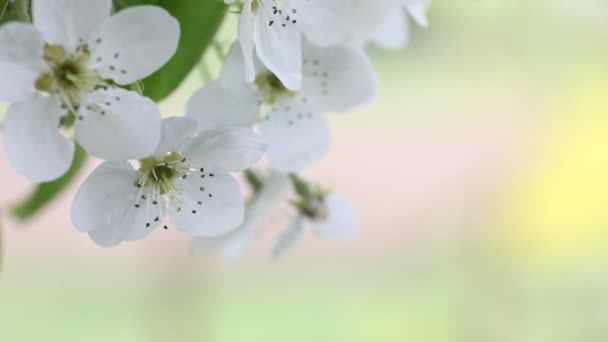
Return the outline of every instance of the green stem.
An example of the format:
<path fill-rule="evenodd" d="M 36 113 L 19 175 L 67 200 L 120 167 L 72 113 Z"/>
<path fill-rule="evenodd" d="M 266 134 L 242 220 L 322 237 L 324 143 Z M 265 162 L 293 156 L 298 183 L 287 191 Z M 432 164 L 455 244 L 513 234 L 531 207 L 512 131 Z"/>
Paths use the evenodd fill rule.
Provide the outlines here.
<path fill-rule="evenodd" d="M 31 22 L 30 16 L 29 13 L 29 0 L 15 0 L 13 4 L 14 7 L 17 20 L 24 22 Z"/>

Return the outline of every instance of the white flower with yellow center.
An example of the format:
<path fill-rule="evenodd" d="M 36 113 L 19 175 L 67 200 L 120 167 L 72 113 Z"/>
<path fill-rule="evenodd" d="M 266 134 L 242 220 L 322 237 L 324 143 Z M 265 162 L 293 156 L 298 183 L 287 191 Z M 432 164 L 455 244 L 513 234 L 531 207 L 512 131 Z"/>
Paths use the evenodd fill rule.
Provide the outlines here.
<path fill-rule="evenodd" d="M 8 110 L 5 126 L 5 142 L 8 158 L 19 172 L 35 181 L 47 181 L 57 178 L 67 171 L 73 158 L 74 144 L 64 135 L 63 128 L 71 126 L 74 118 L 75 137 L 88 152 L 103 159 L 112 160 L 140 158 L 152 153 L 158 144 L 160 133 L 160 113 L 153 102 L 133 92 L 115 88 L 113 84 L 128 85 L 150 75 L 168 61 L 176 50 L 179 37 L 179 23 L 164 10 L 155 6 L 139 6 L 128 8 L 110 17 L 112 0 L 34 0 L 32 6 L 33 24 L 7 23 L 0 28 L 0 100 L 14 103 Z"/>
<path fill-rule="evenodd" d="M 161 143 L 153 155 L 139 161 L 135 168 L 129 162 L 104 162 L 85 180 L 74 199 L 72 207 L 72 222 L 79 231 L 88 233 L 97 244 L 106 247 L 113 246 L 121 242 L 142 239 L 164 223 L 166 215 L 178 229 L 194 236 L 218 236 L 238 227 L 242 223 L 244 215 L 244 201 L 238 184 L 230 173 L 243 170 L 251 166 L 262 157 L 265 147 L 258 135 L 244 128 L 214 129 L 196 133 L 197 122 L 189 118 L 172 118 L 163 120 Z"/>
<path fill-rule="evenodd" d="M 301 91 L 290 91 L 274 73 L 257 63 L 255 82 L 251 85 L 243 82 L 241 75 L 245 65 L 239 46 L 234 44 L 227 58 L 219 80 L 208 84 L 193 96 L 190 107 L 199 108 L 206 104 L 206 116 L 201 118 L 201 111 L 188 109 L 188 115 L 204 122 L 209 121 L 211 116 L 221 118 L 232 115 L 233 125 L 250 125 L 258 121 L 261 134 L 269 145 L 267 153 L 274 169 L 284 172 L 296 172 L 305 168 L 325 155 L 330 145 L 330 134 L 325 115 L 328 112 L 346 112 L 357 106 L 371 101 L 376 95 L 378 83 L 375 72 L 366 55 L 361 50 L 342 47 L 320 48 L 304 41 L 303 50 L 303 79 Z"/>

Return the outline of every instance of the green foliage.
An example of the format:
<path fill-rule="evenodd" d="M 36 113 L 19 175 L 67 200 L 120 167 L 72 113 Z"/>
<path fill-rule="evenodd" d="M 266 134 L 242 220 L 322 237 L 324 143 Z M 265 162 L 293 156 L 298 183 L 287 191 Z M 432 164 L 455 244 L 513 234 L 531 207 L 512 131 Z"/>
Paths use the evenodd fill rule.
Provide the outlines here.
<path fill-rule="evenodd" d="M 51 182 L 39 184 L 31 195 L 13 209 L 13 213 L 18 219 L 23 220 L 30 218 L 52 201 L 66 188 L 67 188 L 76 177 L 84 164 L 87 155 L 83 148 L 76 144 L 75 155 L 72 165 L 66 174 L 60 178 Z"/>
<path fill-rule="evenodd" d="M 167 97 L 178 87 L 191 71 L 200 61 L 205 51 L 212 43 L 226 13 L 227 7 L 222 0 L 114 0 L 114 9 L 118 11 L 131 6 L 147 4 L 160 6 L 165 9 L 180 22 L 181 34 L 178 50 L 172 59 L 161 69 L 143 81 L 143 94 L 158 102 Z"/>
<path fill-rule="evenodd" d="M 0 0 L 0 25 L 12 21 L 21 21 L 28 22 L 30 19 L 27 1 L 25 0 L 17 0 L 11 3 L 10 0 Z"/>

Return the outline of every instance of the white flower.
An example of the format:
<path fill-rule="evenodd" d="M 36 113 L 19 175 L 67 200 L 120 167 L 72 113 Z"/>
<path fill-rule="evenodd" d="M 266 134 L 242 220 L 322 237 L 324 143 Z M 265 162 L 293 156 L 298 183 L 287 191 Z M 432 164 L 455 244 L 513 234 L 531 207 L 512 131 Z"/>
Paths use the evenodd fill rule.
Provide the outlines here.
<path fill-rule="evenodd" d="M 376 95 L 378 81 L 374 70 L 366 55 L 360 50 L 343 47 L 319 48 L 304 41 L 303 50 L 303 81 L 301 91 L 291 91 L 269 70 L 257 63 L 255 82 L 251 85 L 244 83 L 240 76 L 245 65 L 238 45 L 234 45 L 227 58 L 219 80 L 209 84 L 194 95 L 192 102 L 198 107 L 205 102 L 208 111 L 203 118 L 200 111 L 188 110 L 188 115 L 197 118 L 200 122 L 217 121 L 211 117 L 223 118 L 234 113 L 241 113 L 240 117 L 234 117 L 238 124 L 251 124 L 259 117 L 261 134 L 269 144 L 267 153 L 274 169 L 285 172 L 297 172 L 323 157 L 330 146 L 330 134 L 325 116 L 326 112 L 345 112 L 357 106 L 371 101 Z"/>
<path fill-rule="evenodd" d="M 431 4 L 431 0 L 402 0 L 401 4 L 390 12 L 380 27 L 376 31 L 370 39 L 379 46 L 388 49 L 399 49 L 404 47 L 409 43 L 410 37 L 410 31 L 409 16 L 419 25 L 423 27 L 428 27 L 427 12 Z"/>
<path fill-rule="evenodd" d="M 0 100 L 16 102 L 8 111 L 5 125 L 7 157 L 19 172 L 35 181 L 48 181 L 59 177 L 69 168 L 73 155 L 74 145 L 57 129 L 68 126 L 69 112 L 75 114 L 75 136 L 87 151 L 103 159 L 114 160 L 145 157 L 154 151 L 160 136 L 160 114 L 153 102 L 132 92 L 116 88 L 108 80 L 120 85 L 133 83 L 151 74 L 167 62 L 176 50 L 179 36 L 179 23 L 162 9 L 154 6 L 139 6 L 128 8 L 110 17 L 112 0 L 35 0 L 32 5 L 33 25 L 21 23 L 7 23 L 0 28 Z"/>
<path fill-rule="evenodd" d="M 261 190 L 247 206 L 244 220 L 241 226 L 234 230 L 226 234 L 220 236 L 208 238 L 197 238 L 192 247 L 192 253 L 195 255 L 203 255 L 212 253 L 219 250 L 226 259 L 236 260 L 241 259 L 253 242 L 263 220 L 267 217 L 269 212 L 276 207 L 283 198 L 290 183 L 288 177 L 283 174 L 273 173 L 269 180 L 265 181 Z"/>
<path fill-rule="evenodd" d="M 72 207 L 72 222 L 79 231 L 87 232 L 96 243 L 102 246 L 112 246 L 124 241 L 142 239 L 161 224 L 167 215 L 178 229 L 196 236 L 219 236 L 237 227 L 243 222 L 244 204 L 238 183 L 229 173 L 239 171 L 249 167 L 259 160 L 263 154 L 265 146 L 256 134 L 246 129 L 206 130 L 196 135 L 196 121 L 188 118 L 172 118 L 163 120 L 161 143 L 153 156 L 140 160 L 137 170 L 126 162 L 104 162 L 85 181 L 76 195 Z"/>
<path fill-rule="evenodd" d="M 239 40 L 245 63 L 245 80 L 250 83 L 255 80 L 254 52 L 262 63 L 277 76 L 288 89 L 295 90 L 299 89 L 302 81 L 301 68 L 301 32 L 298 27 L 298 8 L 291 6 L 291 1 L 285 1 L 282 7 L 274 0 L 246 0 L 243 6 L 238 27 Z M 236 0 L 225 0 L 225 3 L 230 4 Z"/>
<path fill-rule="evenodd" d="M 307 225 L 311 225 L 320 237 L 333 240 L 348 240 L 354 238 L 358 227 L 356 214 L 355 210 L 348 201 L 340 197 L 330 195 L 325 198 L 310 199 L 301 209 L 300 213 L 293 221 L 290 227 L 280 235 L 273 249 L 273 257 L 278 258 L 284 255 L 302 236 Z"/>

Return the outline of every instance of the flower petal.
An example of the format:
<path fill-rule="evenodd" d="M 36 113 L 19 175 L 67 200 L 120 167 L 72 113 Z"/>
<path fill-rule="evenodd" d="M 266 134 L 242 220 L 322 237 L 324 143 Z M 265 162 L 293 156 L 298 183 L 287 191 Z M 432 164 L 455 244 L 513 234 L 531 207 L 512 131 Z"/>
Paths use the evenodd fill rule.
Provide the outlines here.
<path fill-rule="evenodd" d="M 5 145 L 8 159 L 19 173 L 36 182 L 44 182 L 56 179 L 63 175 L 70 167 L 74 153 L 74 143 L 59 133 L 58 126 L 61 118 L 65 113 L 52 98 L 36 96 L 24 102 L 13 104 L 8 110 L 5 125 Z"/>
<path fill-rule="evenodd" d="M 156 159 L 160 159 L 167 153 L 173 151 L 180 151 L 182 147 L 186 145 L 195 134 L 197 129 L 197 122 L 195 119 L 182 117 L 173 117 L 169 118 L 162 119 L 162 131 L 160 141 L 155 153 Z"/>
<path fill-rule="evenodd" d="M 227 174 L 217 174 L 212 177 L 199 178 L 192 175 L 185 179 L 180 179 L 175 181 L 176 186 L 183 190 L 182 202 L 179 210 L 172 210 L 170 214 L 171 220 L 178 229 L 195 236 L 204 237 L 220 236 L 237 227 L 243 222 L 244 214 L 244 202 L 239 185 L 233 177 Z"/>
<path fill-rule="evenodd" d="M 266 2 L 262 1 L 258 13 L 254 19 L 254 30 L 253 34 L 256 53 L 261 62 L 265 66 L 279 78 L 286 88 L 292 90 L 296 90 L 300 89 L 302 82 L 302 64 L 301 33 L 296 25 L 282 17 L 273 15 L 273 9 L 269 7 L 275 2 Z"/>
<path fill-rule="evenodd" d="M 252 166 L 263 156 L 266 146 L 262 141 L 261 137 L 248 129 L 240 128 L 235 128 L 223 131 L 209 132 L 195 137 L 182 151 L 187 158 L 189 163 L 198 168 L 204 168 L 204 173 L 225 173 L 241 171 Z"/>
<path fill-rule="evenodd" d="M 87 104 L 80 107 L 75 129 L 77 139 L 89 153 L 106 160 L 124 160 L 140 158 L 151 156 L 159 145 L 161 130 L 161 115 L 156 105 L 153 101 L 134 92 L 118 88 L 110 88 L 106 90 L 100 89 L 90 94 Z"/>
<path fill-rule="evenodd" d="M 320 1 L 308 2 L 306 6 L 301 6 L 298 10 L 301 19 L 300 24 L 306 37 L 316 45 L 325 47 L 349 43 L 358 43 L 367 41 L 370 35 L 378 28 L 389 12 L 397 6 L 401 0 L 376 0 L 372 1 L 350 0 L 324 0 Z"/>
<path fill-rule="evenodd" d="M 244 60 L 244 80 L 249 83 L 255 82 L 255 70 L 253 54 L 254 52 L 254 17 L 252 11 L 252 0 L 247 0 L 244 5 L 241 13 L 239 17 L 238 30 L 238 38 Z"/>
<path fill-rule="evenodd" d="M 232 127 L 249 127 L 254 123 L 260 112 L 259 97 L 257 92 L 249 85 L 244 83 L 237 89 L 229 89 L 222 86 L 221 82 L 214 81 L 207 84 L 195 93 L 189 102 L 187 108 L 187 115 L 198 120 L 201 129 L 208 130 L 220 129 Z"/>
<path fill-rule="evenodd" d="M 146 236 L 160 225 L 160 220 L 155 221 L 158 210 L 153 210 L 148 202 L 139 204 L 138 191 L 134 184 L 138 174 L 127 162 L 105 162 L 98 167 L 83 183 L 75 196 L 72 204 L 71 213 L 72 222 L 79 231 L 90 233 L 91 238 L 99 245 L 105 247 L 113 246 L 125 240 L 131 240 L 140 239 Z"/>
<path fill-rule="evenodd" d="M 404 5 L 412 17 L 420 26 L 424 27 L 428 27 L 427 12 L 431 4 L 431 0 L 403 0 Z"/>
<path fill-rule="evenodd" d="M 303 234 L 304 230 L 304 219 L 300 216 L 298 216 L 287 230 L 280 235 L 274 247 L 273 252 L 273 258 L 277 259 L 283 256 L 289 250 L 294 246 L 296 242 L 300 240 Z"/>
<path fill-rule="evenodd" d="M 162 8 L 155 6 L 134 6 L 121 11 L 102 23 L 99 27 L 90 37 L 89 45 L 91 50 L 90 67 L 98 70 L 103 78 L 111 79 L 121 85 L 132 83 L 147 77 L 167 63 L 174 54 L 178 45 L 180 34 L 180 29 L 178 21 Z"/>
<path fill-rule="evenodd" d="M 378 89 L 378 78 L 373 66 L 364 52 L 358 49 L 343 47 L 320 48 L 306 42 L 304 46 L 304 81 L 302 92 L 311 98 L 312 102 L 320 104 L 321 108 L 327 111 L 347 112 L 357 106 L 371 102 L 376 97 Z"/>
<path fill-rule="evenodd" d="M 3 24 L 0 28 L 0 76 L 0 100 L 13 102 L 18 101 L 22 101 L 36 93 L 35 84 L 38 77 L 47 69 L 43 59 L 44 40 L 37 29 L 32 25 L 14 22 Z"/>
<path fill-rule="evenodd" d="M 374 32 L 372 39 L 375 44 L 382 48 L 386 49 L 395 50 L 403 48 L 408 44 L 410 37 L 410 29 L 408 21 L 404 11 L 400 8 L 398 8 L 390 12 L 390 13 L 380 27 Z"/>
<path fill-rule="evenodd" d="M 316 222 L 316 229 L 320 236 L 330 239 L 337 240 L 348 240 L 354 238 L 358 229 L 358 227 L 356 211 L 350 202 L 343 198 L 335 196 L 330 196 L 326 199 L 325 203 L 328 209 L 329 217 L 326 221 Z"/>
<path fill-rule="evenodd" d="M 287 102 L 277 106 L 274 111 L 270 112 L 260 124 L 261 133 L 263 137 L 269 144 L 267 154 L 274 169 L 283 172 L 297 172 L 301 171 L 312 163 L 322 158 L 326 153 L 331 143 L 330 132 L 324 114 L 311 110 L 309 106 L 300 102 Z"/>
<path fill-rule="evenodd" d="M 193 243 L 192 252 L 195 255 L 205 255 L 213 253 L 220 250 L 226 259 L 235 260 L 235 261 L 241 259 L 251 244 L 255 236 L 255 225 L 245 223 L 236 229 L 231 231 L 226 234 L 217 237 L 199 238 Z"/>
<path fill-rule="evenodd" d="M 46 42 L 51 44 L 64 46 L 68 51 L 74 51 L 78 45 L 85 43 L 89 35 L 102 21 L 110 16 L 112 3 L 111 0 L 35 0 L 32 5 L 33 22 L 43 35 Z"/>

